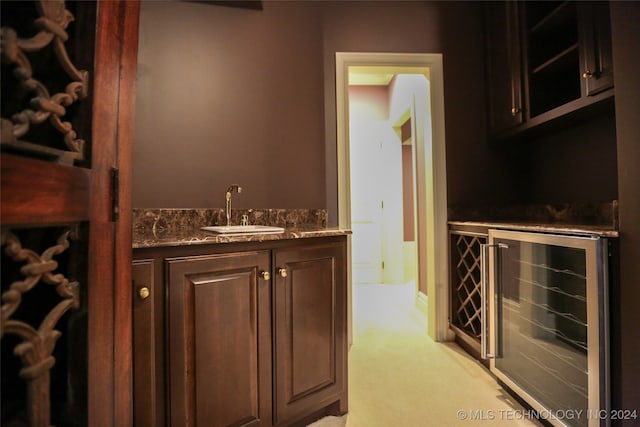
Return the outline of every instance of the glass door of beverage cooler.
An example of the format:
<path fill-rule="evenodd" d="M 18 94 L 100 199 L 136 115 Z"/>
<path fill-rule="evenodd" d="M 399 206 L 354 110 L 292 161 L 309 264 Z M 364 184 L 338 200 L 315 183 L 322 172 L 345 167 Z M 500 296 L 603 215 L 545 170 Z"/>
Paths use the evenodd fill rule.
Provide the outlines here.
<path fill-rule="evenodd" d="M 600 426 L 604 422 L 597 415 L 601 409 L 608 408 L 608 366 L 606 323 L 606 239 L 496 230 L 490 230 L 489 243 L 484 249 L 488 256 L 489 281 L 486 294 L 488 317 L 489 348 L 486 352 L 491 359 L 490 367 L 499 379 L 523 398 L 545 418 L 553 424 L 563 426 Z"/>

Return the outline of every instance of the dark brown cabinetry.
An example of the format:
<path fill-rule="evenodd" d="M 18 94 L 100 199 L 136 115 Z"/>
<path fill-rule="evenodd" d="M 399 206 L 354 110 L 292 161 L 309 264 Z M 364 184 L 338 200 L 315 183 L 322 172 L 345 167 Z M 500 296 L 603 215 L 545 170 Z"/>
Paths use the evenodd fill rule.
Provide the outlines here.
<path fill-rule="evenodd" d="M 286 425 L 288 420 L 294 420 L 336 401 L 338 395 L 344 410 L 340 412 L 346 412 L 346 349 L 345 345 L 346 291 L 345 248 L 341 244 L 274 250 L 274 269 L 276 276 L 274 283 L 274 339 L 276 356 L 274 361 L 275 407 L 274 422 L 279 425 Z"/>
<path fill-rule="evenodd" d="M 597 110 L 597 106 L 613 96 L 613 74 L 611 56 L 610 26 L 607 2 L 550 1 L 546 2 L 526 1 L 522 2 L 487 2 L 486 11 L 487 40 L 488 122 L 490 136 L 495 138 L 508 137 L 515 133 L 549 124 L 561 118 L 569 119 Z"/>
<path fill-rule="evenodd" d="M 149 396 L 135 403 L 135 420 L 143 425 L 192 426 L 294 426 L 325 414 L 341 414 L 347 411 L 346 354 L 346 238 L 334 237 L 174 248 L 159 248 L 134 251 L 134 338 L 134 391 Z"/>
<path fill-rule="evenodd" d="M 165 259 L 168 279 L 168 291 L 167 348 L 169 421 L 171 426 L 270 426 L 270 393 L 271 373 L 270 308 L 269 251 L 260 251 Z"/>
<path fill-rule="evenodd" d="M 611 42 L 611 28 L 608 2 L 594 2 L 583 3 L 579 10 L 580 14 L 579 18 L 581 42 L 584 47 L 582 51 L 583 55 L 581 59 L 583 81 L 585 85 L 584 92 L 590 97 L 613 87 L 613 64 Z"/>
<path fill-rule="evenodd" d="M 519 28 L 519 2 L 488 2 L 486 6 L 487 65 L 487 95 L 489 100 L 488 123 L 491 134 L 499 134 L 523 123 L 524 119 L 523 107 L 522 56 Z"/>

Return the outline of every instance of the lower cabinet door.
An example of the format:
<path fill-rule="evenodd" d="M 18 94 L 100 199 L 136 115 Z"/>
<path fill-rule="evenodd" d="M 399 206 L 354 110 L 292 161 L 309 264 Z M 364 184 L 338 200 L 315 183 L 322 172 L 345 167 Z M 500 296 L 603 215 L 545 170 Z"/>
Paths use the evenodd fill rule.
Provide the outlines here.
<path fill-rule="evenodd" d="M 274 250 L 274 355 L 274 424 L 281 426 L 288 425 L 302 417 L 335 403 L 335 414 L 346 411 L 346 301 L 345 244 L 320 245 Z"/>
<path fill-rule="evenodd" d="M 271 365 L 270 270 L 270 251 L 258 251 L 165 259 L 168 282 L 168 330 L 167 345 L 169 418 L 171 427 L 271 426 Z"/>

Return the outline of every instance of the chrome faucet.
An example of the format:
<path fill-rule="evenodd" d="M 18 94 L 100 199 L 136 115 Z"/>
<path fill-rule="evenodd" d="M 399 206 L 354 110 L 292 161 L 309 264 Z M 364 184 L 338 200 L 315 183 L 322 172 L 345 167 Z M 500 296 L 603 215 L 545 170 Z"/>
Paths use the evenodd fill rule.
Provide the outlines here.
<path fill-rule="evenodd" d="M 242 193 L 242 187 L 241 187 L 237 185 L 233 185 L 229 186 L 226 192 L 226 205 L 225 210 L 226 208 L 226 214 L 227 226 L 231 226 L 231 195 L 234 190 L 238 193 Z"/>

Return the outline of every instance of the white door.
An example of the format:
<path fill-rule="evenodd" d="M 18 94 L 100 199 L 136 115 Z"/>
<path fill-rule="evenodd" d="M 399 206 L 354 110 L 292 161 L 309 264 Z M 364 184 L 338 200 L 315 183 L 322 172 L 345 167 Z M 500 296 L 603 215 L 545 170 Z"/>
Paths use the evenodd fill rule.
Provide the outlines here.
<path fill-rule="evenodd" d="M 352 241 L 352 263 L 353 283 L 382 283 L 382 251 L 382 197 L 379 191 L 382 187 L 384 176 L 384 171 L 381 146 L 379 122 L 366 120 L 351 121 L 350 125 L 351 215 Z"/>

